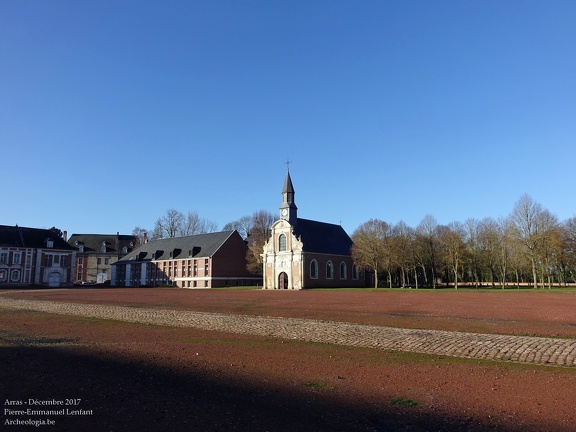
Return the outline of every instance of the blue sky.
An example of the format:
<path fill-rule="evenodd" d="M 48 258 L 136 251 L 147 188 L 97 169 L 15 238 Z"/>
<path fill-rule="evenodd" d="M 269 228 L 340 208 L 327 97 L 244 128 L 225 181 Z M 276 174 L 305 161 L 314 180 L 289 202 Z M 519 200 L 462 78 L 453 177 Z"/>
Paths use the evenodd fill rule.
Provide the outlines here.
<path fill-rule="evenodd" d="M 442 224 L 474 218 L 506 216 L 525 192 L 562 220 L 576 216 L 573 168 L 576 154 L 576 38 L 574 1 L 311 1 L 108 1 L 8 0 L 0 2 L 0 121 L 1 177 L 0 224 L 50 228 L 54 226 L 71 233 L 130 233 L 135 226 L 150 228 L 169 208 L 192 212 L 223 225 L 262 208 L 277 213 L 286 169 L 288 158 L 300 217 L 341 224 L 350 233 L 371 217 L 415 226 L 429 213 Z"/>

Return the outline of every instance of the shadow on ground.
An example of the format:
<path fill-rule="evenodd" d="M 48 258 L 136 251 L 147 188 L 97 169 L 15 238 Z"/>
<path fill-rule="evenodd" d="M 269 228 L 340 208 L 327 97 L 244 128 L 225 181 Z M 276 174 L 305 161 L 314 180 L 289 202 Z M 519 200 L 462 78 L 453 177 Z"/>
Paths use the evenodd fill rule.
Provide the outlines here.
<path fill-rule="evenodd" d="M 495 430 L 493 425 L 489 427 L 461 419 L 442 416 L 420 407 L 413 408 L 392 406 L 385 400 L 380 407 L 361 407 L 335 400 L 318 393 L 278 389 L 219 377 L 179 371 L 139 362 L 92 355 L 74 349 L 57 347 L 26 346 L 17 345 L 0 348 L 0 381 L 2 385 L 0 396 L 5 404 L 0 422 L 5 425 L 6 420 L 51 418 L 57 425 L 39 428 L 31 426 L 8 426 L 3 430 L 106 431 L 312 431 L 472 431 Z M 28 399 L 49 400 L 81 399 L 80 405 L 65 408 L 92 412 L 86 415 L 44 416 L 7 416 L 5 409 L 27 409 L 29 406 L 6 406 L 6 401 L 20 400 L 26 403 Z M 30 406 L 36 410 L 61 409 L 53 406 Z"/>

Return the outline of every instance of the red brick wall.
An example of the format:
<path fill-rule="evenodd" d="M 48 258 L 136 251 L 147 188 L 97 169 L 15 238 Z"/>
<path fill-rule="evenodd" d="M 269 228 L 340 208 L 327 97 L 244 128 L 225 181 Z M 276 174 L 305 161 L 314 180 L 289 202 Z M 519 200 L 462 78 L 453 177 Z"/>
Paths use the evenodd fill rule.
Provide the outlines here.
<path fill-rule="evenodd" d="M 359 272 L 359 280 L 353 279 L 353 262 L 350 256 L 339 256 L 319 254 L 306 253 L 304 259 L 304 288 L 327 288 L 365 287 L 366 285 L 363 276 L 363 272 Z M 310 264 L 314 258 L 318 265 L 318 278 L 313 280 L 310 276 Z M 326 279 L 326 266 L 329 260 L 333 265 L 333 279 Z M 340 279 L 340 266 L 341 262 L 345 262 L 347 267 L 346 279 Z"/>

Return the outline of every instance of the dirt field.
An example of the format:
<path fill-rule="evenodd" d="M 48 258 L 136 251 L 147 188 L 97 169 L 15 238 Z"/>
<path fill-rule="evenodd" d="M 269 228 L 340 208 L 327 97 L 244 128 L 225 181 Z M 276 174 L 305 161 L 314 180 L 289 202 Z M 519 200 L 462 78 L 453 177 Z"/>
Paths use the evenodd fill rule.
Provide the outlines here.
<path fill-rule="evenodd" d="M 56 426 L 6 426 L 6 430 L 183 431 L 386 431 L 390 430 L 433 431 L 571 431 L 576 430 L 576 370 L 392 352 L 196 330 L 0 309 L 2 399 L 6 407 L 6 400 L 50 400 L 81 399 L 76 415 L 53 416 Z M 307 318 L 415 328 L 576 338 L 576 293 L 519 292 L 389 291 L 312 291 L 308 292 L 150 289 L 76 289 L 3 294 L 21 298 L 256 315 Z M 1 422 L 18 417 L 3 414 Z"/>

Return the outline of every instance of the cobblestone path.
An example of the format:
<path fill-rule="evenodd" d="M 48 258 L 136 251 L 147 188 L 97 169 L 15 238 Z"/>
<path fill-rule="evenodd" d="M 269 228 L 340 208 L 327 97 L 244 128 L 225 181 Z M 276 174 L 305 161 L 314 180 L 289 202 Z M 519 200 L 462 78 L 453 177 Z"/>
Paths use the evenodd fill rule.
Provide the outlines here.
<path fill-rule="evenodd" d="M 28 300 L 22 300 L 0 297 L 0 307 L 28 310 L 59 314 L 117 320 L 130 322 L 182 327 L 190 327 L 209 330 L 334 344 L 458 357 L 519 362 L 561 366 L 576 366 L 576 340 L 538 337 L 498 335 L 428 330 L 420 330 L 305 319 L 251 316 L 127 307 Z"/>

